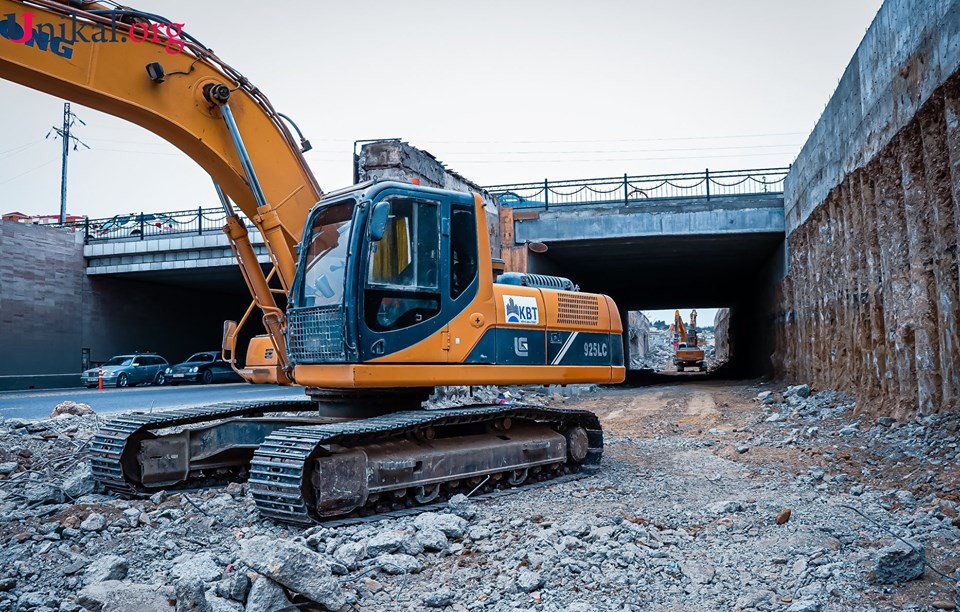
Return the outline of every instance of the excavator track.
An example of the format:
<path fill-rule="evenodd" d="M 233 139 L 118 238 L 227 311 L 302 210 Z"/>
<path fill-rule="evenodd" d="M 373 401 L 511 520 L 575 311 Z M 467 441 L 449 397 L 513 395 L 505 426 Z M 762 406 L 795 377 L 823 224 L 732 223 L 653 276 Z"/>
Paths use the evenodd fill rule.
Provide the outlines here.
<path fill-rule="evenodd" d="M 317 405 L 309 399 L 297 400 L 266 402 L 225 402 L 202 407 L 186 408 L 150 413 L 129 413 L 109 420 L 103 424 L 92 439 L 89 453 L 93 475 L 106 489 L 124 495 L 142 495 L 151 491 L 144 487 L 136 470 L 135 456 L 138 443 L 150 435 L 151 430 L 192 425 L 236 417 L 251 417 L 270 413 L 312 411 Z M 191 482 L 186 482 L 181 486 L 191 486 Z"/>
<path fill-rule="evenodd" d="M 262 515 L 285 523 L 310 524 L 330 520 L 350 523 L 367 514 L 390 515 L 417 504 L 425 506 L 437 499 L 442 485 L 448 494 L 461 489 L 465 492 L 482 485 L 491 478 L 517 486 L 527 480 L 529 470 L 534 471 L 534 479 L 558 477 L 578 471 L 582 465 L 596 465 L 601 459 L 603 442 L 599 419 L 591 412 L 520 406 L 495 405 L 436 411 L 400 412 L 372 418 L 332 424 L 287 427 L 270 433 L 254 454 L 248 482 L 249 489 Z M 387 470 L 388 476 L 396 475 L 393 488 L 367 497 L 367 481 L 374 468 L 368 467 L 366 454 L 411 440 L 434 440 L 423 433 L 449 429 L 485 427 L 504 431 L 498 438 L 505 439 L 520 426 L 549 428 L 556 432 L 575 432 L 569 445 L 580 450 L 563 451 L 563 457 L 530 462 L 529 467 L 512 463 L 506 471 L 487 466 L 477 470 L 467 478 L 461 476 L 419 487 L 419 494 L 411 496 L 408 484 L 422 465 L 401 457 L 393 460 L 388 453 L 376 462 L 376 470 Z M 546 452 L 547 443 L 531 435 L 530 442 L 521 443 L 523 452 Z M 328 493 L 327 488 L 344 496 L 332 500 L 319 498 Z M 319 461 L 331 461 L 332 470 L 322 473 Z M 453 434 L 446 444 L 459 444 L 461 439 Z M 351 486 L 358 486 L 362 490 L 357 494 Z"/>

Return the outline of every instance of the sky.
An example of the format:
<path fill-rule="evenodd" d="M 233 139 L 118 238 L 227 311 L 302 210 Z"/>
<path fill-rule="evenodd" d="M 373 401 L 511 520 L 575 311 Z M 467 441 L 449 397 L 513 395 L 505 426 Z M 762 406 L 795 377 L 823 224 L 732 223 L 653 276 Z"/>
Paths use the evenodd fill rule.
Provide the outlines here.
<path fill-rule="evenodd" d="M 134 6 L 185 24 L 185 28 L 264 91 L 276 109 L 294 118 L 315 148 L 305 155 L 325 192 L 350 185 L 355 140 L 399 137 L 432 154 L 452 169 L 481 185 L 517 182 L 695 171 L 789 166 L 815 124 L 882 0 L 725 0 L 594 0 L 492 0 L 469 2 L 451 0 L 287 2 L 140 0 Z M 219 205 L 208 177 L 190 158 L 142 128 L 78 105 L 72 109 L 85 122 L 73 131 L 89 148 L 70 153 L 68 213 L 96 218 L 137 211 L 172 211 Z M 63 100 L 0 80 L 0 212 L 59 213 L 61 142 L 44 138 L 61 121 Z"/>

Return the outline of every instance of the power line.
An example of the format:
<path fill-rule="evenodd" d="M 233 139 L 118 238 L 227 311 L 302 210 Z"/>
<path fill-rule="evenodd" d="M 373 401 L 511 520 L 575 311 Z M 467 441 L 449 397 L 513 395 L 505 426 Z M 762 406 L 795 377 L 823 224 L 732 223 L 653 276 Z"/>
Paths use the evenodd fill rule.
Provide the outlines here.
<path fill-rule="evenodd" d="M 618 142 L 657 142 L 726 139 L 759 138 L 804 135 L 808 135 L 808 132 L 792 132 L 788 133 L 773 133 L 705 136 L 658 138 L 599 139 L 544 140 L 494 140 L 460 141 L 422 140 L 418 142 L 433 144 L 441 143 L 446 144 L 520 144 L 595 143 Z"/>
<path fill-rule="evenodd" d="M 16 179 L 31 173 L 42 168 L 52 164 L 57 160 L 50 160 L 38 166 L 36 166 L 26 171 L 2 181 L 0 181 L 0 185 L 8 183 Z"/>
<path fill-rule="evenodd" d="M 452 155 L 516 155 L 547 154 L 599 154 L 665 152 L 687 152 L 717 150 L 744 150 L 778 148 L 790 148 L 799 149 L 803 143 L 792 143 L 788 144 L 760 145 L 711 147 L 678 148 L 660 149 L 580 150 L 554 151 L 483 151 L 453 152 L 446 153 Z"/>
<path fill-rule="evenodd" d="M 788 152 L 776 153 L 768 152 L 764 153 L 719 155 L 712 154 L 697 156 L 671 157 L 615 158 L 571 159 L 509 159 L 487 160 L 451 160 L 444 162 L 449 165 L 473 163 L 477 164 L 506 163 L 514 164 L 519 163 L 566 163 L 573 162 L 577 163 L 653 161 L 692 160 L 722 158 L 757 157 L 766 156 L 779 156 L 788 155 Z"/>

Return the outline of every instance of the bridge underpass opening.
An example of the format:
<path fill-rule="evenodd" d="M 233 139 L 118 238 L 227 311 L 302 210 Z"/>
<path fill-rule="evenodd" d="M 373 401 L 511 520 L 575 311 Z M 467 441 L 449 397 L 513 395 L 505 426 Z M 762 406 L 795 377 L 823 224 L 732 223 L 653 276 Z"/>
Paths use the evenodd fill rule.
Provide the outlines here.
<path fill-rule="evenodd" d="M 685 324 L 689 323 L 689 311 L 693 305 L 700 311 L 729 308 L 729 319 L 724 322 L 730 359 L 721 371 L 726 375 L 747 378 L 771 373 L 771 358 L 776 330 L 773 316 L 777 284 L 782 276 L 784 256 L 784 236 L 777 232 L 676 236 L 655 236 L 546 242 L 546 250 L 541 253 L 529 252 L 527 262 L 529 272 L 568 277 L 583 290 L 610 295 L 619 307 L 622 321 L 627 324 L 629 311 L 681 311 Z M 713 326 L 715 321 L 698 318 L 699 327 Z M 666 323 L 674 321 L 672 314 Z"/>
<path fill-rule="evenodd" d="M 98 360 L 112 355 L 142 349 L 154 351 L 175 363 L 198 351 L 219 350 L 222 340 L 223 322 L 229 319 L 239 321 L 252 301 L 238 267 L 215 267 L 126 273 L 89 277 L 98 293 L 114 296 L 101 302 L 116 305 L 124 302 L 123 296 L 137 304 L 136 308 L 127 308 L 125 316 L 113 317 L 92 335 L 97 345 L 92 356 Z M 245 362 L 247 344 L 254 335 L 265 333 L 259 309 L 255 309 L 239 335 L 236 358 L 241 365 Z M 138 346 L 126 346 L 131 335 L 138 338 Z M 284 296 L 278 295 L 279 306 L 285 306 Z M 269 273 L 269 266 L 263 266 L 265 274 Z"/>

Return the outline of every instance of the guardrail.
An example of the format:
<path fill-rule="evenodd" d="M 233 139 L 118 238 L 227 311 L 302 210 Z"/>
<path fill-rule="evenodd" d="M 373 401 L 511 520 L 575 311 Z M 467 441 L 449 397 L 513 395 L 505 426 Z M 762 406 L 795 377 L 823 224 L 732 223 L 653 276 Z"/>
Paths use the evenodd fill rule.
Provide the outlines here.
<path fill-rule="evenodd" d="M 554 181 L 546 180 L 534 183 L 518 183 L 488 186 L 486 190 L 497 197 L 501 205 L 517 208 L 547 208 L 559 206 L 577 206 L 611 204 L 641 204 L 650 200 L 663 200 L 687 198 L 702 198 L 709 200 L 719 197 L 783 193 L 784 180 L 790 168 L 766 168 L 762 169 L 726 171 L 712 171 L 708 169 L 702 172 L 618 177 Z"/>

